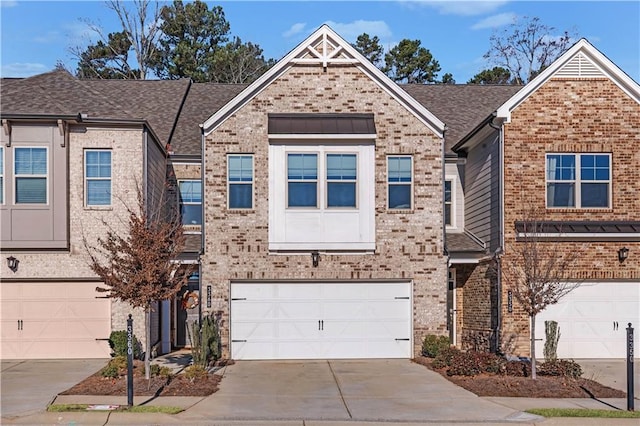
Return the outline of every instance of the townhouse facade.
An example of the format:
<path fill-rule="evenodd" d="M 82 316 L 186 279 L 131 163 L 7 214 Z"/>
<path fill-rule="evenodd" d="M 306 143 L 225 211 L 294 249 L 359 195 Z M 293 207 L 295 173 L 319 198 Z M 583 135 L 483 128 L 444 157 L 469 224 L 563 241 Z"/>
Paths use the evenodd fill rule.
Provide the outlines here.
<path fill-rule="evenodd" d="M 236 359 L 369 358 L 410 358 L 418 355 L 425 334 L 448 334 L 457 347 L 528 356 L 529 323 L 504 279 L 500 266 L 513 261 L 519 245 L 529 237 L 523 207 L 533 205 L 542 214 L 534 236 L 559 253 L 580 251 L 572 270 L 579 287 L 537 319 L 560 321 L 562 357 L 618 357 L 626 322 L 638 323 L 640 292 L 640 207 L 638 199 L 639 85 L 583 39 L 526 86 L 434 85 L 396 85 L 330 28 L 323 25 L 259 79 L 250 85 L 228 85 L 174 81 L 85 81 L 55 72 L 22 80 L 2 79 L 2 253 L 21 262 L 14 272 L 2 263 L 2 358 L 106 356 L 108 332 L 123 328 L 128 308 L 94 293 L 97 282 L 88 269 L 81 237 L 99 238 L 104 220 L 116 227 L 123 200 L 131 201 L 136 181 L 154 189 L 160 182 L 174 189 L 188 243 L 177 261 L 198 266 L 189 284 L 172 300 L 156 306 L 153 341 L 159 353 L 190 344 L 187 324 L 213 313 L 220 319 L 224 356 Z M 61 110 L 51 94 L 57 88 L 67 93 Z M 38 336 L 24 334 L 39 321 L 48 325 Z M 109 195 L 111 204 L 92 205 L 96 193 Z M 20 197 L 23 186 L 38 200 Z M 66 351 L 53 351 L 52 341 Z M 141 319 L 136 334 L 143 336 Z"/>

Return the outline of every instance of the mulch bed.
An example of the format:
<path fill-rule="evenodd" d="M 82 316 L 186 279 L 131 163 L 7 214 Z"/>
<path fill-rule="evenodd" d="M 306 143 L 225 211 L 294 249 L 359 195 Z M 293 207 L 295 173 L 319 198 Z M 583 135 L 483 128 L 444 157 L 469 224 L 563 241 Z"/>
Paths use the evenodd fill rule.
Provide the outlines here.
<path fill-rule="evenodd" d="M 191 380 L 180 374 L 168 378 L 158 376 L 152 377 L 149 381 L 144 378 L 144 362 L 135 359 L 134 364 L 134 380 L 133 387 L 135 396 L 207 396 L 217 391 L 221 379 L 219 375 L 211 374 Z M 60 394 L 63 395 L 96 395 L 127 396 L 127 375 L 116 378 L 104 378 L 99 371 Z"/>
<path fill-rule="evenodd" d="M 417 357 L 414 361 L 438 373 L 451 382 L 479 396 L 513 397 L 550 398 L 626 398 L 626 393 L 619 390 L 610 388 L 592 380 L 582 378 L 578 379 L 555 376 L 537 376 L 536 381 L 528 377 L 520 377 L 501 375 L 482 374 L 475 376 L 447 376 L 446 368 L 440 369 L 432 368 L 431 359 L 424 357 Z"/>

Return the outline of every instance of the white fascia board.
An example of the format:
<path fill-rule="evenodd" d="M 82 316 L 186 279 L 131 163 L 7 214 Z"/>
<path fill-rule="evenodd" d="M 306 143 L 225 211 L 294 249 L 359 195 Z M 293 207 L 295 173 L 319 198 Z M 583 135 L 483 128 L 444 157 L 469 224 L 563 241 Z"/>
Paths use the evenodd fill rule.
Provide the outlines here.
<path fill-rule="evenodd" d="M 528 233 L 518 232 L 516 238 L 523 239 L 531 238 L 529 239 L 550 240 L 561 240 L 600 241 L 640 241 L 640 233 Z"/>
<path fill-rule="evenodd" d="M 312 250 L 348 251 L 353 250 L 370 251 L 375 250 L 375 242 L 344 243 L 340 242 L 320 242 L 298 243 L 276 242 L 269 242 L 269 251 L 289 251 Z"/>
<path fill-rule="evenodd" d="M 202 124 L 205 136 L 209 134 L 238 109 L 242 107 L 266 88 L 268 84 L 286 71 L 297 62 L 299 62 L 304 58 L 296 58 L 299 54 L 303 53 L 310 43 L 325 34 L 339 42 L 340 48 L 355 58 L 354 60 L 348 59 L 346 63 L 352 63 L 367 74 L 386 92 L 403 105 L 440 138 L 443 138 L 445 127 L 444 123 L 401 88 L 327 25 L 323 25 L 280 60 L 277 64 L 241 92 Z M 339 58 L 332 58 L 329 62 L 340 63 L 346 60 Z M 319 63 L 317 59 L 303 61 Z"/>
<path fill-rule="evenodd" d="M 316 139 L 325 140 L 364 140 L 369 141 L 374 140 L 378 137 L 376 134 L 269 134 L 268 136 L 270 140 L 312 140 Z"/>
<path fill-rule="evenodd" d="M 560 69 L 580 52 L 584 54 L 596 64 L 602 71 L 609 78 L 628 95 L 637 102 L 640 103 L 640 86 L 614 63 L 603 54 L 585 39 L 583 38 L 576 43 L 541 73 L 527 84 L 501 106 L 497 110 L 497 117 L 502 118 L 508 123 L 511 121 L 511 112 L 556 73 Z"/>

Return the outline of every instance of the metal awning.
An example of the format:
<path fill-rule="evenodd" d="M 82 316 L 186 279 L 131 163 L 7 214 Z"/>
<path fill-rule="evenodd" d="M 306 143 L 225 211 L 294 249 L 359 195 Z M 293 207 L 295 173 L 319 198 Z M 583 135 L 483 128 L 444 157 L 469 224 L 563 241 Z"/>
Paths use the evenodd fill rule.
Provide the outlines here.
<path fill-rule="evenodd" d="M 290 137 L 294 135 L 325 137 L 329 136 L 367 138 L 376 138 L 376 132 L 373 114 L 343 113 L 344 114 L 326 113 L 296 113 L 288 114 L 269 114 L 268 119 L 268 129 L 269 137 L 276 138 L 280 136 Z"/>

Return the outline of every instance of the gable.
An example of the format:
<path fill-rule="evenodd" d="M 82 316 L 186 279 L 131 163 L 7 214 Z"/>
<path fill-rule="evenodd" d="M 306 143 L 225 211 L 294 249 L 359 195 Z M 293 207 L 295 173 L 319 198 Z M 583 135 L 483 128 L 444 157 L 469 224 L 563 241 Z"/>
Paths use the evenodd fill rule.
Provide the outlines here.
<path fill-rule="evenodd" d="M 379 87 L 392 97 L 440 138 L 444 137 L 444 123 L 403 90 L 349 44 L 326 25 L 323 25 L 304 41 L 295 48 L 266 73 L 236 96 L 226 105 L 215 113 L 207 120 L 202 125 L 205 135 L 209 134 L 219 126 L 240 108 L 249 102 L 294 66 L 299 65 L 318 65 L 325 71 L 330 67 L 349 65 L 355 66 Z"/>
<path fill-rule="evenodd" d="M 586 79 L 601 78 L 610 80 L 636 103 L 640 103 L 640 86 L 625 73 L 585 39 L 581 39 L 561 56 L 552 64 L 502 105 L 497 111 L 497 117 L 503 119 L 508 123 L 511 119 L 511 113 L 535 92 L 551 79 Z"/>

